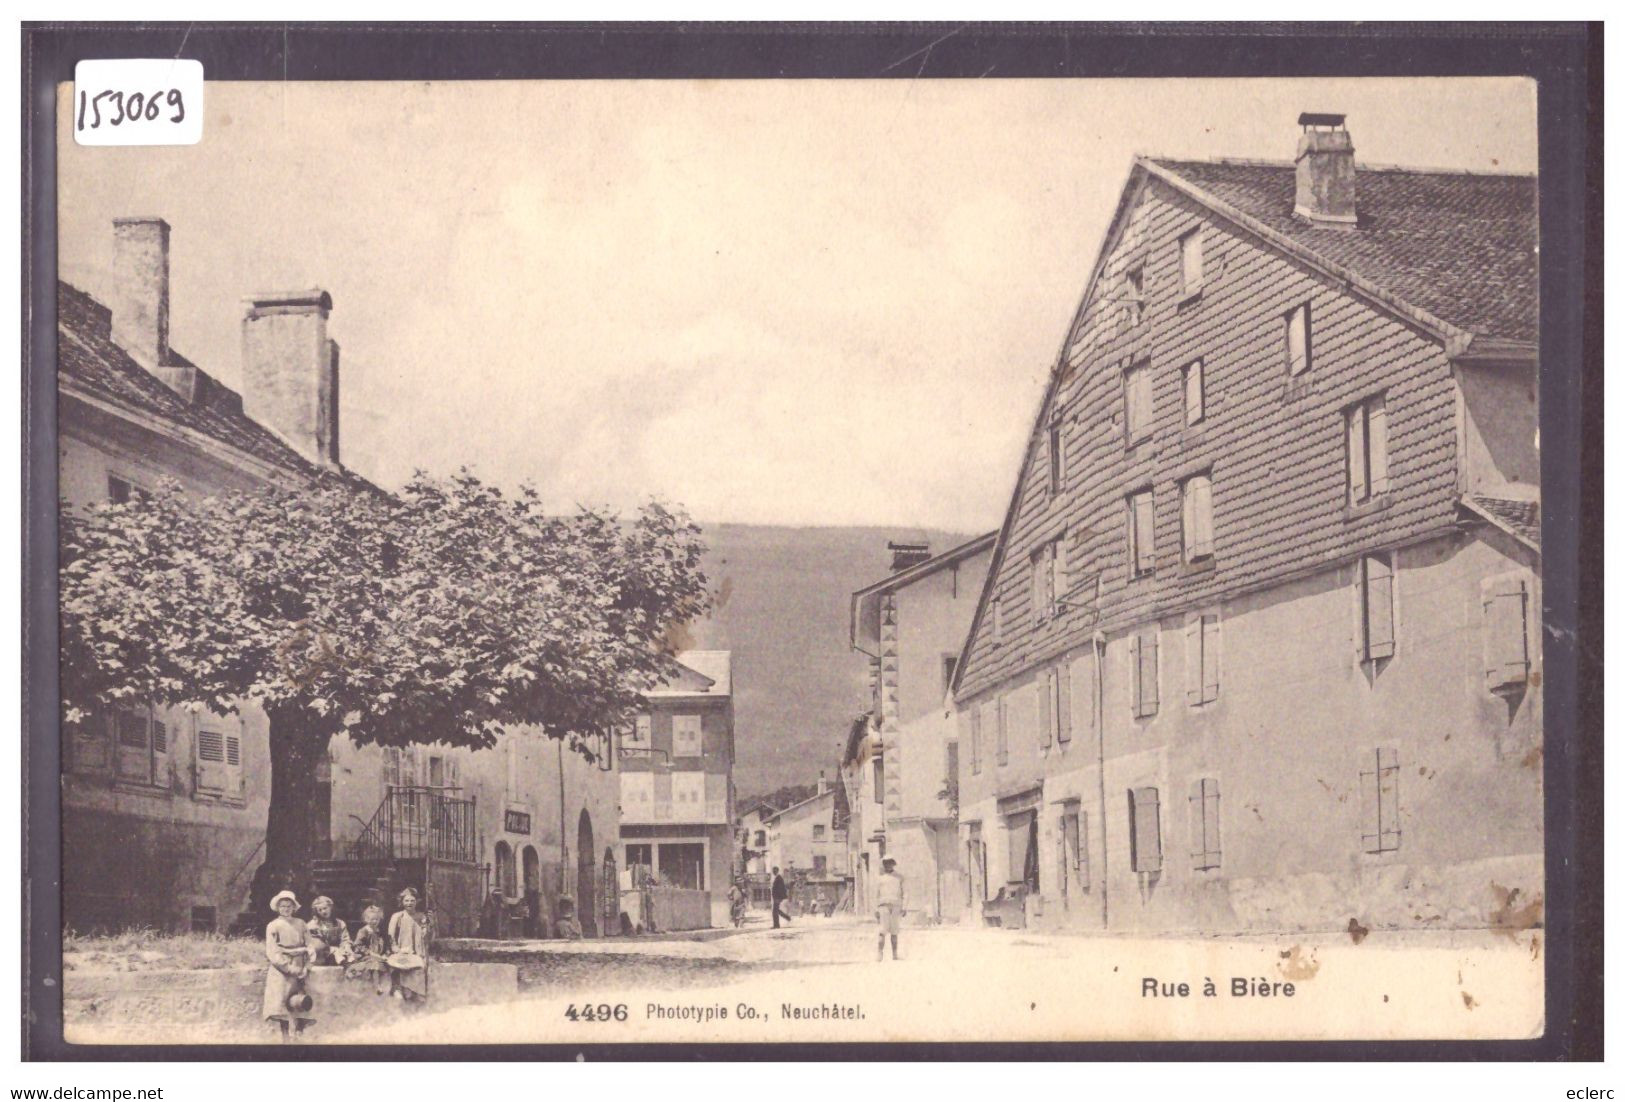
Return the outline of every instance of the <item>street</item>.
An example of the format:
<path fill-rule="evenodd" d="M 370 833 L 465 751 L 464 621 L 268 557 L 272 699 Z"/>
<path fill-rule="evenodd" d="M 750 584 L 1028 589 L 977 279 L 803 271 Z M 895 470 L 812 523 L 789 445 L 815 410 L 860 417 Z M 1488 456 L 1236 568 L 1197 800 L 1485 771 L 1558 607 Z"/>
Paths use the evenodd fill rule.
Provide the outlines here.
<path fill-rule="evenodd" d="M 514 1002 L 435 1012 L 325 1036 L 334 1043 L 598 1043 L 602 1042 L 1168 1040 L 1526 1037 L 1541 1029 L 1542 931 L 1374 932 L 1357 944 L 1346 934 L 1230 939 L 1092 937 L 953 927 L 904 927 L 899 961 L 875 959 L 877 927 L 859 917 L 804 917 L 775 932 L 755 911 L 745 929 L 630 941 L 498 943 L 479 959 L 520 961 L 523 992 Z"/>

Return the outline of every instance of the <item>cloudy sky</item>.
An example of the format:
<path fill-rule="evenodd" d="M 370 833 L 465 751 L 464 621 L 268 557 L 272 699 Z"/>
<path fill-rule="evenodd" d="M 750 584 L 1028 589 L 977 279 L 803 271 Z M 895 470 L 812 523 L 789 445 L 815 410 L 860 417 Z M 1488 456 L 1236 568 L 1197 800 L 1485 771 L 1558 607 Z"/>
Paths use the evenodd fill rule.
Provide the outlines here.
<path fill-rule="evenodd" d="M 241 297 L 257 290 L 324 287 L 335 299 L 329 333 L 342 345 L 344 461 L 390 487 L 419 467 L 441 472 L 465 464 L 500 483 L 535 482 L 550 502 L 630 504 L 652 495 L 685 504 L 699 520 L 797 524 L 879 524 L 981 531 L 998 525 L 1031 417 L 1134 153 L 1290 159 L 1300 110 L 1347 112 L 1360 161 L 1515 172 L 1535 170 L 1535 87 L 1519 80 L 901 81 L 723 81 L 209 84 L 202 144 L 157 150 L 75 146 L 64 110 L 59 170 L 62 278 L 104 297 L 115 216 L 160 215 L 172 224 L 172 344 L 230 385 L 239 382 Z"/>

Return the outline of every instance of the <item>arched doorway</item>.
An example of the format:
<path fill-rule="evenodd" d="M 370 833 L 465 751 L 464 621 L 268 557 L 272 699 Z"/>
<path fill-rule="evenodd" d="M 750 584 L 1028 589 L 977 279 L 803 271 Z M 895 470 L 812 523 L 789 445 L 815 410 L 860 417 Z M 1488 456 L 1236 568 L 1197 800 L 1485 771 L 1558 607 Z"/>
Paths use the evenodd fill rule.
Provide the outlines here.
<path fill-rule="evenodd" d="M 524 926 L 525 936 L 533 938 L 542 936 L 542 929 L 544 918 L 541 913 L 541 886 L 539 856 L 534 846 L 526 845 L 522 852 L 523 895 L 526 911 Z"/>
<path fill-rule="evenodd" d="M 495 884 L 505 899 L 513 899 L 517 894 L 513 850 L 506 841 L 499 840 L 495 846 Z"/>
<path fill-rule="evenodd" d="M 589 813 L 584 808 L 578 820 L 577 857 L 577 914 L 584 937 L 598 937 L 598 897 L 595 861 L 596 850 L 592 825 Z"/>

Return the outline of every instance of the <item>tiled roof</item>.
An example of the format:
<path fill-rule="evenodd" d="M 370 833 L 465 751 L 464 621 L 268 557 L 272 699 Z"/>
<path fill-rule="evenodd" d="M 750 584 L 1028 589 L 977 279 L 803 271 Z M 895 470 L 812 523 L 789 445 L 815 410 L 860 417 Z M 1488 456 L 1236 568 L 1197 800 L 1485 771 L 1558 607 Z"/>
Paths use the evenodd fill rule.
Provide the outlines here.
<path fill-rule="evenodd" d="M 136 361 L 111 338 L 111 311 L 86 293 L 61 280 L 58 284 L 58 380 L 155 420 L 190 429 L 262 461 L 309 479 L 331 472 L 356 488 L 377 489 L 369 481 L 346 469 L 329 472 L 307 460 L 268 429 L 243 413 L 240 394 L 211 379 L 202 402 L 188 402 Z M 196 366 L 171 349 L 168 366 L 184 368 Z"/>
<path fill-rule="evenodd" d="M 1539 503 L 1473 494 L 1464 497 L 1464 504 L 1536 549 L 1540 549 Z"/>
<path fill-rule="evenodd" d="M 1358 229 L 1315 226 L 1294 215 L 1295 168 L 1290 164 L 1226 161 L 1186 161 L 1155 158 L 1151 162 L 1295 243 L 1377 285 L 1403 301 L 1461 329 L 1480 336 L 1532 342 L 1537 336 L 1538 300 L 1536 179 L 1532 176 L 1478 174 L 1357 166 Z"/>

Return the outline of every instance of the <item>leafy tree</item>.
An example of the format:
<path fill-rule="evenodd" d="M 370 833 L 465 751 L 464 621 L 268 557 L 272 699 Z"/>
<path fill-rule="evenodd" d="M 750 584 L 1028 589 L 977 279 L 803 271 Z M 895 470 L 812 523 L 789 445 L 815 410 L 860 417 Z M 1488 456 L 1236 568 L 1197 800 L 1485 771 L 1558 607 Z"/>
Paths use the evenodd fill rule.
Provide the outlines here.
<path fill-rule="evenodd" d="M 628 720 L 665 671 L 664 641 L 707 608 L 699 529 L 681 514 L 651 503 L 627 519 L 585 508 L 551 517 L 530 487 L 507 496 L 464 470 L 445 480 L 418 475 L 396 496 L 334 477 L 312 487 L 190 497 L 168 482 L 148 498 L 65 513 L 61 572 L 62 678 L 66 724 L 85 722 L 98 709 L 134 701 L 231 713 L 252 701 L 270 720 L 271 797 L 264 865 L 255 880 L 255 902 L 276 876 L 304 880 L 311 858 L 316 767 L 334 735 L 347 735 L 356 745 L 434 742 L 489 748 L 507 725 L 532 724 L 591 760 L 588 736 Z"/>

